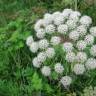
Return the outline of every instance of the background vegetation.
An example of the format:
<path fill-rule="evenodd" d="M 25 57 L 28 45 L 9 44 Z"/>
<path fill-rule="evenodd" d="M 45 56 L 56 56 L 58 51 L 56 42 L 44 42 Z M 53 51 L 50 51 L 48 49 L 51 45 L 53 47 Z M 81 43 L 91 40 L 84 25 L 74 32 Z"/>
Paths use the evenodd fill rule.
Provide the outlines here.
<path fill-rule="evenodd" d="M 71 8 L 75 10 L 79 10 L 82 14 L 85 14 L 91 16 L 93 20 L 93 25 L 96 25 L 96 1 L 94 0 L 0 0 L 0 96 L 45 96 L 66 96 L 64 90 L 58 90 L 58 86 L 51 86 L 49 85 L 47 80 L 42 80 L 40 74 L 37 74 L 37 70 L 34 70 L 32 67 L 31 61 L 32 59 L 32 55 L 26 46 L 25 43 L 26 38 L 31 34 L 32 35 L 34 35 L 34 31 L 33 26 L 34 28 L 34 23 L 38 18 L 42 17 L 45 12 L 49 12 L 51 13 L 57 10 L 62 10 L 65 8 Z M 77 95 L 73 92 L 76 91 L 79 95 L 79 92 L 75 90 L 79 89 L 78 88 L 70 92 L 69 90 L 68 94 L 67 92 L 68 96 L 75 96 Z M 96 85 L 96 81 L 94 81 L 89 83 L 93 84 L 91 85 Z M 81 87 L 81 93 L 84 88 L 85 87 Z M 94 75 L 96 73 L 95 71 Z M 93 78 L 96 79 L 96 77 Z"/>

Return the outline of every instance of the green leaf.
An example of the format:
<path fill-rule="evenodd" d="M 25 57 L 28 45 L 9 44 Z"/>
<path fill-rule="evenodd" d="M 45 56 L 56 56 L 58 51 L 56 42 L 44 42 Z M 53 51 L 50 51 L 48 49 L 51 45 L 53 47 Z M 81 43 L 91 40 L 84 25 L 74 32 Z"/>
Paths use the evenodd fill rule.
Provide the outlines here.
<path fill-rule="evenodd" d="M 42 89 L 42 79 L 40 78 L 39 77 L 37 73 L 35 72 L 32 77 L 31 84 L 33 88 L 37 91 Z"/>

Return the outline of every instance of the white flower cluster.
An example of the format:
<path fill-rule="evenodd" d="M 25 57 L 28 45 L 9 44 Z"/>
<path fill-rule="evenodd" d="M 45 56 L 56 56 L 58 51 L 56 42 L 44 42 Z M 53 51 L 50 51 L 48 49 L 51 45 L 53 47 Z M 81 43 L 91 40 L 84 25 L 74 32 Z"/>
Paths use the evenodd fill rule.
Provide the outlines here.
<path fill-rule="evenodd" d="M 32 61 L 33 66 L 40 69 L 41 73 L 45 76 L 51 76 L 52 71 L 54 70 L 56 73 L 56 74 L 60 74 L 61 78 L 60 81 L 65 87 L 70 85 L 72 82 L 72 77 L 67 74 L 66 76 L 62 76 L 65 74 L 63 74 L 66 70 L 65 64 L 67 67 L 68 65 L 68 69 L 71 65 L 71 71 L 75 73 L 75 75 L 81 75 L 85 73 L 87 69 L 88 70 L 91 70 L 96 68 L 96 58 L 95 60 L 96 54 L 96 46 L 94 43 L 96 35 L 96 27 L 90 27 L 92 23 L 92 19 L 88 16 L 81 16 L 81 13 L 77 11 L 73 11 L 72 9 L 64 9 L 63 12 L 58 11 L 53 13 L 54 14 L 46 13 L 42 19 L 38 20 L 34 26 L 34 28 L 36 32 L 36 40 L 33 39 L 33 36 L 29 36 L 26 41 L 26 43 L 32 53 L 36 54 Z M 57 61 L 58 57 L 57 59 L 58 51 L 57 54 L 55 48 L 58 46 L 62 47 L 63 50 L 59 49 L 57 50 L 62 51 L 63 56 L 60 57 L 58 61 L 58 62 L 54 60 L 56 59 Z M 64 61 L 62 64 L 62 57 L 65 57 L 63 58 L 65 62 L 64 64 Z M 47 60 L 49 60 L 48 64 L 46 64 L 47 62 Z M 55 66 L 54 67 L 54 68 L 51 67 Z M 54 64 L 56 65 L 51 65 Z M 65 39 L 66 38 L 68 39 Z M 52 62 L 53 61 L 55 62 Z"/>

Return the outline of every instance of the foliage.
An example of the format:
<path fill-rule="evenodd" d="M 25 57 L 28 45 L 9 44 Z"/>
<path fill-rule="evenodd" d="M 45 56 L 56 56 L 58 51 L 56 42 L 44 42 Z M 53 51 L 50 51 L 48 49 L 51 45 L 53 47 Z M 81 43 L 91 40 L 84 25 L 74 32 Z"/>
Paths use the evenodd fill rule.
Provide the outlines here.
<path fill-rule="evenodd" d="M 34 22 L 40 17 L 42 17 L 43 13 L 48 12 L 52 12 L 58 9 L 59 10 L 61 10 L 68 7 L 68 8 L 72 8 L 75 9 L 74 3 L 75 4 L 74 0 L 0 0 L 0 96 L 40 96 L 38 95 L 47 96 L 75 96 L 79 94 L 79 96 L 84 88 L 84 87 L 92 85 L 92 86 L 96 86 L 96 72 L 91 72 L 91 75 L 94 79 L 95 80 L 91 79 L 91 77 L 86 74 L 86 76 L 88 76 L 88 82 L 85 83 L 87 84 L 83 84 L 83 80 L 86 79 L 81 77 L 81 82 L 76 81 L 76 83 L 81 83 L 80 92 L 78 92 L 78 86 L 72 88 L 72 93 L 69 89 L 67 93 L 64 88 L 64 90 L 62 90 L 60 89 L 60 85 L 56 86 L 55 83 L 57 82 L 54 82 L 48 78 L 50 82 L 42 77 L 41 74 L 37 74 L 37 70 L 32 68 L 32 66 L 31 61 L 35 54 L 31 54 L 28 49 L 25 45 L 25 41 L 26 39 L 30 34 L 34 36 L 34 28 L 33 30 Z M 87 14 L 93 18 L 94 26 L 96 23 L 96 14 L 95 10 L 96 8 L 96 4 L 94 3 L 90 4 L 85 1 L 87 0 L 77 0 L 78 10 L 80 10 L 82 13 Z M 57 75 L 53 74 L 53 78 L 56 78 L 56 76 Z M 55 86 L 50 86 L 52 84 Z M 76 91 L 76 94 L 73 92 Z"/>

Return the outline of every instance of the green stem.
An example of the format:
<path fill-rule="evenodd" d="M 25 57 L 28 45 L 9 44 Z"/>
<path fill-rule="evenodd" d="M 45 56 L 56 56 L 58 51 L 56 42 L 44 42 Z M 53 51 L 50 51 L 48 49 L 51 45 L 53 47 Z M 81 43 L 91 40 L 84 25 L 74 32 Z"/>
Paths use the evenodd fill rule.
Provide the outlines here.
<path fill-rule="evenodd" d="M 78 3 L 77 5 L 78 1 L 76 0 L 74 0 L 75 6 L 75 12 L 78 8 Z"/>

